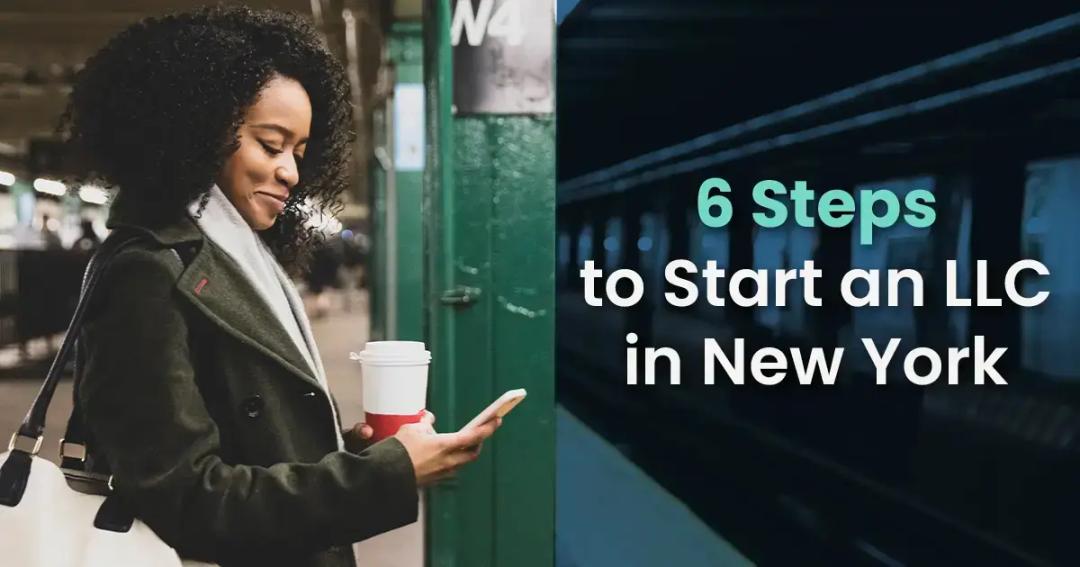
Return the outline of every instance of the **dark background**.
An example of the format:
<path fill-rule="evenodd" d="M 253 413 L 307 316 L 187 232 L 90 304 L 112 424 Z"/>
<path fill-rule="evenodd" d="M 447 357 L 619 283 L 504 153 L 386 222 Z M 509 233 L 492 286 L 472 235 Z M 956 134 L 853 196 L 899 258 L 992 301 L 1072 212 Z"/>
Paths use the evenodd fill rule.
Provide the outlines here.
<path fill-rule="evenodd" d="M 1080 322 L 1080 258 L 1073 252 L 1080 212 L 1080 13 L 1068 2 L 746 2 L 583 0 L 558 25 L 558 393 L 560 403 L 606 437 L 752 561 L 765 565 L 1080 564 L 1073 525 L 1080 500 L 1080 358 L 1073 344 Z M 927 189 L 935 193 L 937 221 L 928 231 L 898 227 L 876 235 L 874 246 L 860 246 L 851 229 L 754 227 L 749 190 L 761 179 L 807 180 L 812 190 Z M 810 258 L 826 273 L 817 286 L 825 306 L 749 309 L 708 307 L 672 308 L 663 299 L 663 266 L 678 257 L 734 269 L 797 267 Z M 707 336 L 727 346 L 734 337 L 746 338 L 748 352 L 759 346 L 848 346 L 837 387 L 701 386 L 701 341 Z M 862 338 L 902 337 L 907 348 L 969 346 L 974 335 L 984 335 L 988 346 L 1009 347 L 1000 368 L 1009 386 L 971 386 L 969 366 L 960 386 L 911 387 L 895 376 L 885 388 L 873 386 L 872 367 L 858 360 Z M 976 259 L 988 260 L 991 293 L 1001 297 L 1006 268 L 1023 257 L 1046 263 L 1052 276 L 1024 281 L 1026 291 L 1050 290 L 1050 300 L 1038 308 L 946 309 L 944 298 L 944 260 L 958 260 L 963 290 L 970 292 Z M 850 268 L 919 268 L 926 283 L 926 307 L 851 309 L 838 298 L 839 278 Z M 622 267 L 637 270 L 646 280 L 646 298 L 632 309 L 585 306 L 578 270 L 589 259 L 607 272 Z M 640 346 L 671 346 L 683 356 L 682 385 L 635 388 L 625 386 L 625 334 L 638 333 Z M 697 185 L 715 175 L 732 183 L 736 217 L 725 229 L 708 229 L 696 218 Z"/>

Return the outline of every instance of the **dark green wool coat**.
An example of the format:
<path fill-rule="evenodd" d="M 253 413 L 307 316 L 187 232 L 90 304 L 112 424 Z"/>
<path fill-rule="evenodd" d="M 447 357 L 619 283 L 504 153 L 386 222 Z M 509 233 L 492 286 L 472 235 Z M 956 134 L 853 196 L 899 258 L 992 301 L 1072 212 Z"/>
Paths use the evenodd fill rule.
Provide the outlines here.
<path fill-rule="evenodd" d="M 402 444 L 392 437 L 357 454 L 338 451 L 329 400 L 287 333 L 231 258 L 206 238 L 191 219 L 148 231 L 154 240 L 122 251 L 101 282 L 79 342 L 83 363 L 77 398 L 92 438 L 91 453 L 108 464 L 118 494 L 146 524 L 184 557 L 219 563 L 224 567 L 284 565 L 303 567 L 354 566 L 350 543 L 415 521 L 418 513 L 417 488 L 412 464 Z M 140 226 L 119 206 L 114 206 L 109 226 Z M 186 267 L 174 250 L 190 252 Z"/>

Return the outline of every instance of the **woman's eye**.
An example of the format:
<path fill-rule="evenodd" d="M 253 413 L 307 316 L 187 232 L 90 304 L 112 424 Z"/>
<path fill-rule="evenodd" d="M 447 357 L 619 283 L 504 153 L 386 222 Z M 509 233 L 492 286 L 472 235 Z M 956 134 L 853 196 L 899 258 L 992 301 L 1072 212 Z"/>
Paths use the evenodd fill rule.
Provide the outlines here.
<path fill-rule="evenodd" d="M 278 155 L 283 151 L 265 142 L 259 141 L 260 144 L 266 152 L 272 155 Z"/>

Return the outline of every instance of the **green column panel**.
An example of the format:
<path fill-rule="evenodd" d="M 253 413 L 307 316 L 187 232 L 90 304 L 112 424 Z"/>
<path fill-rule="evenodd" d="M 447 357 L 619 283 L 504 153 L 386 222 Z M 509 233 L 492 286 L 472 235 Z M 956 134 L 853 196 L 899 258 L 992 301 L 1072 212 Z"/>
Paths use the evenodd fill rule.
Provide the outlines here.
<path fill-rule="evenodd" d="M 389 41 L 389 54 L 395 70 L 395 93 L 391 115 L 392 133 L 388 150 L 394 157 L 393 179 L 388 186 L 388 218 L 391 235 L 389 253 L 392 277 L 387 295 L 389 309 L 386 338 L 401 340 L 423 340 L 423 309 L 424 299 L 423 276 L 423 218 L 421 205 L 423 197 L 423 168 L 404 165 L 397 149 L 399 145 L 404 119 L 422 120 L 423 108 L 403 106 L 402 88 L 422 88 L 423 73 L 422 58 L 423 51 L 420 22 L 399 22 L 392 26 Z"/>
<path fill-rule="evenodd" d="M 423 186 L 421 172 L 395 172 L 395 197 L 397 224 L 396 237 L 396 268 L 397 279 L 395 292 L 396 328 L 391 338 L 397 340 L 423 340 L 423 232 L 421 206 Z"/>
<path fill-rule="evenodd" d="M 555 131 L 553 115 L 454 117 L 450 107 L 451 74 L 448 3 L 430 0 L 425 5 L 425 50 L 429 153 L 425 181 L 425 215 L 428 295 L 426 339 L 433 352 L 429 405 L 438 417 L 438 430 L 456 430 L 506 389 L 525 387 L 529 394 L 484 448 L 481 458 L 463 471 L 456 480 L 428 490 L 428 564 L 436 567 L 547 566 L 553 565 L 554 519 L 554 289 Z"/>
<path fill-rule="evenodd" d="M 388 288 L 387 241 L 386 193 L 390 174 L 380 166 L 371 167 L 371 187 L 369 208 L 371 212 L 372 246 L 366 269 L 366 277 L 369 289 L 370 321 L 370 340 L 384 340 L 387 335 L 386 319 Z M 373 124 L 375 147 L 385 147 L 385 136 L 380 135 L 385 131 L 385 109 L 379 109 L 374 113 Z"/>
<path fill-rule="evenodd" d="M 453 184 L 452 133 L 452 69 L 449 39 L 449 6 L 441 0 L 424 0 L 424 73 L 427 139 L 424 199 L 426 288 L 425 317 L 425 338 L 433 357 L 429 375 L 429 407 L 438 417 L 437 427 L 441 430 L 461 421 L 457 406 L 456 359 L 457 335 L 454 331 L 456 312 L 445 308 L 440 299 L 443 290 L 450 289 L 456 279 L 453 268 L 444 258 L 451 257 L 455 249 L 454 236 L 455 193 Z M 426 550 L 425 556 L 428 566 L 458 566 L 457 549 L 474 544 L 457 541 L 456 531 L 460 508 L 456 484 L 452 481 L 427 490 L 426 524 L 425 528 Z"/>
<path fill-rule="evenodd" d="M 495 319 L 495 331 L 502 339 L 495 362 L 496 385 L 500 392 L 514 386 L 519 378 L 530 388 L 532 399 L 516 416 L 520 426 L 496 454 L 498 475 L 495 490 L 502 529 L 495 564 L 549 566 L 554 564 L 555 497 L 555 367 L 556 135 L 555 118 L 553 114 L 532 120 L 528 118 L 510 119 L 506 129 L 513 131 L 517 143 L 503 148 L 503 161 L 516 160 L 518 167 L 508 170 L 522 175 L 521 180 L 507 179 L 496 196 L 499 210 L 496 234 L 496 264 L 498 268 L 500 309 Z"/>
<path fill-rule="evenodd" d="M 490 294 L 494 286 L 492 254 L 492 200 L 494 189 L 490 182 L 491 164 L 484 159 L 490 152 L 482 145 L 483 137 L 475 134 L 483 129 L 483 123 L 469 120 L 455 120 L 453 126 L 453 224 L 447 228 L 453 233 L 453 251 L 445 256 L 442 261 L 451 260 L 454 288 L 480 290 L 480 295 L 474 304 L 458 307 L 444 305 L 442 309 L 451 311 L 453 319 L 448 329 L 457 336 L 452 368 L 447 369 L 454 375 L 451 407 L 460 409 L 447 416 L 446 428 L 452 430 L 463 424 L 494 398 L 495 383 L 492 365 L 493 354 L 497 346 L 491 323 L 494 309 Z M 481 459 L 469 467 L 447 491 L 445 501 L 456 500 L 457 516 L 446 524 L 452 549 L 440 566 L 460 565 L 479 566 L 490 565 L 496 534 L 493 487 L 495 480 L 493 454 L 500 448 L 489 442 Z M 437 493 L 433 493 L 432 510 L 442 517 Z M 468 150 L 476 151 L 477 156 L 465 156 Z M 446 531 L 438 530 L 434 535 L 443 535 Z"/>
<path fill-rule="evenodd" d="M 501 117 L 478 119 L 465 127 L 457 139 L 465 146 L 457 163 L 472 159 L 477 172 L 480 180 L 491 184 L 491 260 L 493 284 L 488 298 L 493 310 L 490 327 L 495 343 L 491 356 L 493 381 L 488 400 L 513 387 L 528 387 L 529 396 L 506 422 L 490 454 L 494 463 L 493 494 L 496 540 L 492 555 L 491 565 L 549 566 L 553 564 L 554 518 L 554 289 L 555 132 L 553 116 L 537 117 Z M 483 409 L 480 404 L 466 414 Z M 472 157 L 487 153 L 488 159 Z"/>

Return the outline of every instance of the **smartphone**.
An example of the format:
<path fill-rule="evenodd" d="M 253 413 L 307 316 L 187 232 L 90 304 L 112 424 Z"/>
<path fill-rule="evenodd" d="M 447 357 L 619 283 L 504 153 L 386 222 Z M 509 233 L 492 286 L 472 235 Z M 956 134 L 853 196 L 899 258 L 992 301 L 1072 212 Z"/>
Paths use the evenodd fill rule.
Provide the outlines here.
<path fill-rule="evenodd" d="M 512 409 L 526 397 L 526 389 L 514 389 L 505 393 L 493 402 L 461 429 L 463 430 L 478 426 L 496 417 L 503 417 L 509 413 Z"/>

